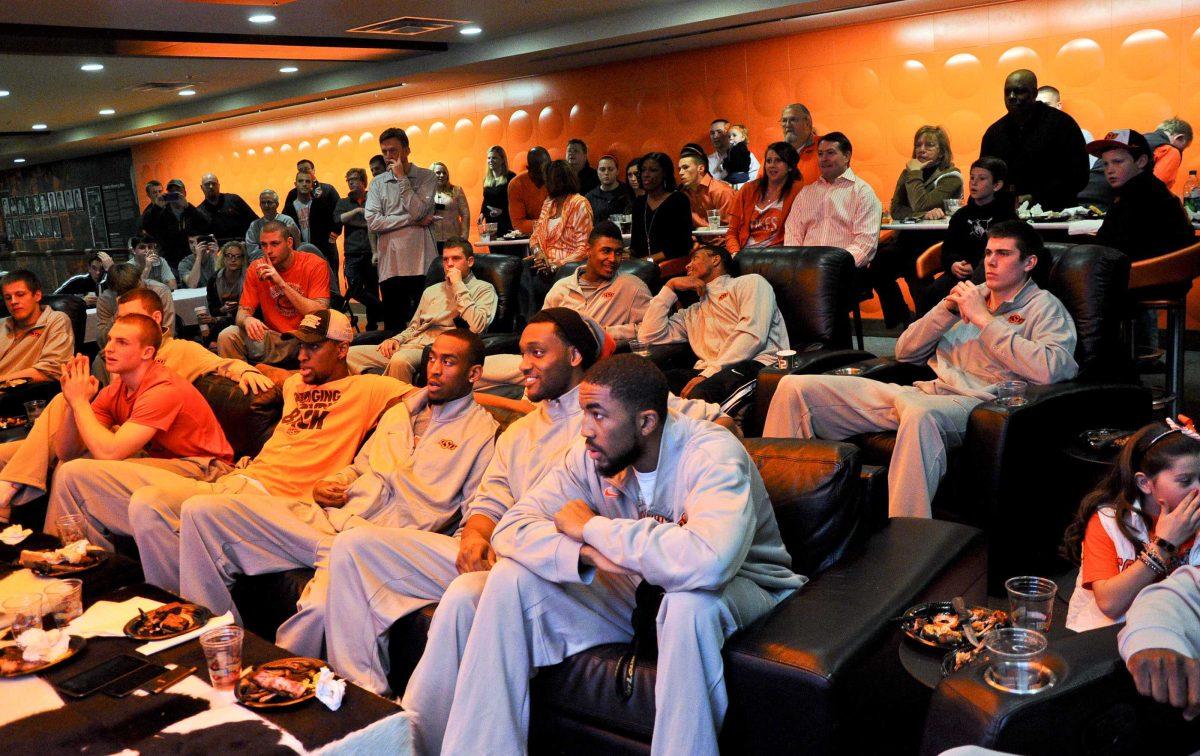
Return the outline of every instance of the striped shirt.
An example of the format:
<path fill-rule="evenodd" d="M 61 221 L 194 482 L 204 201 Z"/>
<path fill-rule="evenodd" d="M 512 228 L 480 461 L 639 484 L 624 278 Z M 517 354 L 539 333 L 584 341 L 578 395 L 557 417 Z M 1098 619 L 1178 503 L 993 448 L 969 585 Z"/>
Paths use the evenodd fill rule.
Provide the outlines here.
<path fill-rule="evenodd" d="M 539 248 L 548 260 L 555 265 L 582 260 L 587 255 L 587 239 L 593 228 L 593 219 L 591 205 L 582 195 L 572 194 L 561 200 L 546 198 L 530 239 L 530 248 Z M 558 217 L 553 217 L 556 207 L 561 201 L 561 211 Z"/>
<path fill-rule="evenodd" d="M 785 224 L 785 244 L 789 246 L 830 246 L 845 249 L 853 256 L 857 267 L 864 269 L 874 256 L 878 243 L 882 213 L 882 204 L 870 186 L 848 169 L 831 183 L 822 177 L 802 188 L 791 208 Z"/>

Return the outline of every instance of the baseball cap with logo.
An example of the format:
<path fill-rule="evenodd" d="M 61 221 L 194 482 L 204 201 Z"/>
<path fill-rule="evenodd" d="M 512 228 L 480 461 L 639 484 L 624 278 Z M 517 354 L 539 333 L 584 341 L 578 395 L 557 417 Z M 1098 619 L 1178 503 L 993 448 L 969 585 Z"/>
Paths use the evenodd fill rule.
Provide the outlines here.
<path fill-rule="evenodd" d="M 1103 138 L 1090 142 L 1086 147 L 1086 151 L 1093 156 L 1100 157 L 1107 151 L 1115 149 L 1125 149 L 1135 158 L 1142 156 L 1148 156 L 1153 163 L 1153 155 L 1146 139 L 1140 132 L 1130 129 L 1119 129 L 1107 133 Z"/>
<path fill-rule="evenodd" d="M 179 179 L 172 179 L 167 182 L 166 187 L 168 191 L 174 189 L 178 189 L 182 190 L 186 188 L 183 181 Z"/>
<path fill-rule="evenodd" d="M 305 315 L 296 329 L 289 333 L 302 342 L 312 344 L 327 340 L 349 343 L 352 339 L 354 332 L 349 320 L 344 313 L 334 310 L 324 309 Z"/>

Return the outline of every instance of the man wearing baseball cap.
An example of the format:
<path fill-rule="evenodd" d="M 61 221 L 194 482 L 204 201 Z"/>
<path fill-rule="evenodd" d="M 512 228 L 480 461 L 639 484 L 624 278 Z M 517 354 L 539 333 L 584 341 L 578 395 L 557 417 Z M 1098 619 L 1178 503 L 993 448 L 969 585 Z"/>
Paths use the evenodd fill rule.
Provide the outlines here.
<path fill-rule="evenodd" d="M 1193 228 L 1179 200 L 1153 172 L 1153 156 L 1146 138 L 1136 130 L 1120 129 L 1088 144 L 1087 151 L 1102 160 L 1105 177 L 1114 194 L 1114 199 L 1096 236 L 1096 242 L 1119 250 L 1135 260 L 1158 256 L 1187 246 L 1195 241 Z"/>
<path fill-rule="evenodd" d="M 188 202 L 184 182 L 179 179 L 170 179 L 166 186 L 166 192 L 158 198 L 164 203 L 163 210 L 147 220 L 144 230 L 158 240 L 162 257 L 168 262 L 174 272 L 178 264 L 190 251 L 188 244 L 188 236 L 207 233 L 210 225 L 202 213 L 193 205 Z"/>
<path fill-rule="evenodd" d="M 291 334 L 299 343 L 299 373 L 289 377 L 282 385 L 283 404 L 282 417 L 257 457 L 240 460 L 235 470 L 211 483 L 194 481 L 165 472 L 129 493 L 129 517 L 147 581 L 177 594 L 179 590 L 180 531 L 183 503 L 194 496 L 215 495 L 239 506 L 302 508 L 314 506 L 313 489 L 317 482 L 350 464 L 364 438 L 387 407 L 415 390 L 411 385 L 383 376 L 351 376 L 345 360 L 353 332 L 346 314 L 325 309 L 306 314 Z"/>

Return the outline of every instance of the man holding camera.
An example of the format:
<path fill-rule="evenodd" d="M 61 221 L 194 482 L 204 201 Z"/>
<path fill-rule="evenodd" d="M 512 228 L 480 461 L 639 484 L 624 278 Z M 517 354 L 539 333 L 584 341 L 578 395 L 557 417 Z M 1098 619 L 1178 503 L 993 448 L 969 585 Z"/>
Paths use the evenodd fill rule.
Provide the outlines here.
<path fill-rule="evenodd" d="M 166 191 L 157 199 L 163 203 L 163 210 L 150 219 L 145 230 L 159 243 L 162 256 L 173 269 L 177 268 L 180 261 L 189 254 L 188 237 L 208 233 L 209 223 L 196 207 L 187 201 L 185 184 L 179 179 L 171 179 L 167 184 Z"/>
<path fill-rule="evenodd" d="M 218 250 L 217 237 L 212 234 L 196 234 L 188 236 L 188 241 L 191 253 L 180 261 L 178 265 L 180 279 L 184 288 L 205 288 L 216 276 L 216 257 Z"/>

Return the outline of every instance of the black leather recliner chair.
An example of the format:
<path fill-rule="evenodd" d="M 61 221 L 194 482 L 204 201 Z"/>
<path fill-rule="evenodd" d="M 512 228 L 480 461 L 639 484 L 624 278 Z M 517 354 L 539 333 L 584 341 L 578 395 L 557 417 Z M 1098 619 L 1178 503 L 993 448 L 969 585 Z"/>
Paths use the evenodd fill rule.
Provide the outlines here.
<path fill-rule="evenodd" d="M 858 451 L 846 443 L 750 439 L 745 442 L 762 474 L 796 569 L 813 580 L 768 615 L 730 638 L 725 647 L 726 677 L 731 704 L 722 738 L 731 752 L 777 752 L 801 749 L 813 753 L 856 752 L 863 739 L 890 726 L 889 735 L 915 748 L 928 691 L 902 670 L 898 655 L 899 632 L 892 619 L 916 602 L 958 595 L 980 602 L 985 571 L 983 544 L 977 529 L 935 520 L 893 520 L 881 532 L 865 533 Z M 639 664 L 634 694 L 625 702 L 615 695 L 616 664 L 625 647 L 613 644 L 590 649 L 536 675 L 532 692 L 531 751 L 646 753 L 653 720 L 654 666 L 644 661 Z M 268 638 L 292 611 L 311 570 L 238 578 L 232 592 L 246 627 Z M 398 621 L 390 631 L 391 686 L 400 692 L 423 651 L 432 607 Z"/>
<path fill-rule="evenodd" d="M 1004 408 L 992 402 L 981 403 L 971 414 L 963 447 L 958 450 L 934 502 L 934 515 L 982 526 L 989 538 L 989 593 L 1004 596 L 1003 581 L 1014 574 L 1044 574 L 1057 565 L 1057 545 L 1082 495 L 1095 484 L 1094 472 L 1086 474 L 1064 451 L 1082 430 L 1101 427 L 1135 428 L 1150 420 L 1150 390 L 1136 384 L 1120 335 L 1120 323 L 1130 262 L 1121 252 L 1096 245 L 1047 244 L 1048 264 L 1041 268 L 1045 287 L 1061 299 L 1074 319 L 1078 336 L 1075 357 L 1081 371 L 1075 380 L 1048 386 L 1029 386 L 1027 405 Z M 913 366 L 890 359 L 876 359 L 857 364 L 868 378 L 901 384 L 934 377 L 926 365 Z M 867 433 L 849 440 L 864 450 L 864 464 L 887 465 L 894 445 L 894 432 Z M 760 375 L 758 409 L 763 418 L 782 371 L 766 370 Z"/>
<path fill-rule="evenodd" d="M 521 262 L 519 258 L 501 254 L 477 254 L 474 258 L 473 275 L 491 284 L 497 292 L 497 312 L 491 324 L 482 336 L 488 354 L 516 353 L 520 335 L 515 333 L 515 320 L 518 309 L 518 295 L 521 273 Z M 400 332 L 398 331 L 370 331 L 356 336 L 353 345 L 378 344 Z M 426 278 L 426 287 L 444 281 L 444 272 L 440 266 L 434 266 Z"/>
<path fill-rule="evenodd" d="M 638 277 L 645 283 L 652 295 L 658 292 L 662 284 L 659 267 L 656 263 L 644 258 L 630 258 L 621 262 L 617 270 L 617 275 L 628 274 Z M 555 280 L 559 280 L 575 273 L 583 264 L 582 262 L 569 262 L 561 266 L 556 273 Z"/>
<path fill-rule="evenodd" d="M 24 402 L 35 400 L 48 400 L 60 392 L 60 387 L 58 381 L 45 381 L 33 383 L 28 383 L 9 389 L 0 391 L 0 415 L 24 415 Z M 87 307 L 82 298 L 74 295 L 60 295 L 43 293 L 42 304 L 68 315 L 71 322 L 76 352 L 83 352 L 87 313 Z M 8 311 L 0 299 L 0 317 L 8 317 Z"/>

